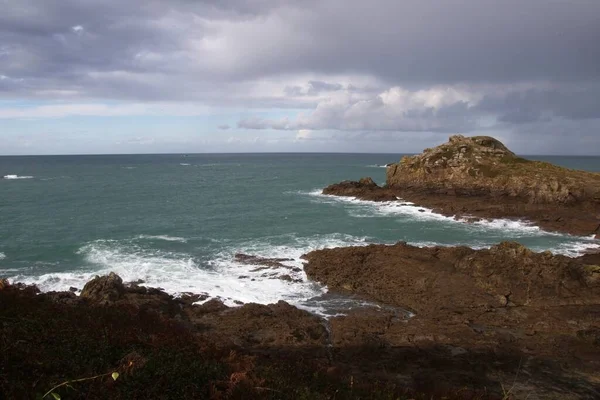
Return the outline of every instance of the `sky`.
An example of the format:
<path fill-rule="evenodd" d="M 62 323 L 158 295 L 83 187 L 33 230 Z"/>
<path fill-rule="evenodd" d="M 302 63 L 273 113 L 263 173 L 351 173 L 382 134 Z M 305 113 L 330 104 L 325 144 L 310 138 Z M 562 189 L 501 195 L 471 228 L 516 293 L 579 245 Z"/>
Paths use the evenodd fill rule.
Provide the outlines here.
<path fill-rule="evenodd" d="M 445 142 L 451 134 L 494 136 L 519 154 L 600 155 L 600 0 L 175 0 L 0 0 L 0 155 L 234 152 L 363 152 L 412 153 Z"/>

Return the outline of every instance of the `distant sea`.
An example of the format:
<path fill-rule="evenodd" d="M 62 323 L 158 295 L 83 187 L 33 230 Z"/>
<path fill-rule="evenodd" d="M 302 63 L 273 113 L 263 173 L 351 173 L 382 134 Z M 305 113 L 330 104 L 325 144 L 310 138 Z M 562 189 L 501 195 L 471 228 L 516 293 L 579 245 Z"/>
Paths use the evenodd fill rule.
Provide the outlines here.
<path fill-rule="evenodd" d="M 307 281 L 303 271 L 255 271 L 255 267 L 237 263 L 233 258 L 236 253 L 291 259 L 287 264 L 292 267 L 302 267 L 301 255 L 315 249 L 404 241 L 418 246 L 459 245 L 483 248 L 505 240 L 517 241 L 537 251 L 547 250 L 573 256 L 587 248 L 600 246 L 590 238 L 545 232 L 524 222 L 494 220 L 469 224 L 439 215 L 414 205 L 399 203 L 375 203 L 320 195 L 320 190 L 330 183 L 369 176 L 380 184 L 385 182 L 385 164 L 400 160 L 401 154 L 194 154 L 186 155 L 44 156 L 0 157 L 0 219 L 0 277 L 38 285 L 42 291 L 79 289 L 94 276 L 114 271 L 126 281 L 143 280 L 145 285 L 162 288 L 174 295 L 183 292 L 206 293 L 231 305 L 236 301 L 266 303 L 282 300 L 318 312 L 327 312 L 327 302 L 322 296 L 326 288 Z M 600 172 L 600 157 L 537 157 L 529 157 L 573 168 Z M 277 274 L 290 274 L 296 283 L 277 279 Z"/>

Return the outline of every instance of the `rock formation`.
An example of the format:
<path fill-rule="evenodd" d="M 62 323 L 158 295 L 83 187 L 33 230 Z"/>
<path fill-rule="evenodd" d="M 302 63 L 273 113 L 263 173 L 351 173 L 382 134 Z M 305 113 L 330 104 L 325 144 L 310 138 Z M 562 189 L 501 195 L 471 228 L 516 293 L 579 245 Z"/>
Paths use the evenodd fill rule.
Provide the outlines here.
<path fill-rule="evenodd" d="M 484 136 L 466 137 L 459 135 L 450 137 L 449 142 L 432 149 L 426 149 L 422 154 L 404 157 L 399 163 L 388 165 L 386 172 L 386 185 L 380 188 L 369 178 L 363 178 L 358 182 L 346 181 L 328 186 L 322 192 L 329 195 L 350 196 L 373 201 L 408 201 L 431 209 L 442 214 L 467 220 L 475 218 L 497 218 L 526 219 L 548 230 L 565 232 L 578 235 L 597 235 L 600 231 L 600 173 L 572 170 L 544 162 L 527 160 L 517 156 L 496 139 Z"/>
<path fill-rule="evenodd" d="M 398 319 L 393 312 L 382 310 L 380 314 L 357 312 L 331 320 L 332 343 L 341 347 L 371 344 L 398 356 L 407 356 L 397 349 L 415 347 L 422 356 L 436 358 L 438 365 L 453 365 L 460 360 L 471 365 L 470 379 L 477 380 L 478 373 L 501 380 L 498 369 L 490 364 L 502 365 L 504 355 L 518 364 L 522 380 L 517 379 L 511 393 L 517 398 L 593 398 L 600 393 L 597 369 L 600 365 L 600 323 L 597 316 L 600 311 L 600 266 L 588 262 L 599 262 L 596 254 L 576 259 L 544 253 L 535 253 L 516 243 L 505 242 L 486 250 L 475 250 L 465 247 L 446 248 L 442 247 L 420 248 L 401 243 L 394 245 L 379 245 L 319 250 L 307 254 L 305 270 L 309 277 L 325 284 L 334 292 L 351 293 L 392 306 L 411 309 L 416 315 L 406 321 Z M 458 379 L 454 371 L 425 366 L 429 372 L 431 385 Z M 554 383 L 542 383 L 547 372 Z M 564 376 L 558 365 L 567 366 L 568 373 Z M 416 367 L 413 361 L 408 361 L 408 368 Z"/>
<path fill-rule="evenodd" d="M 451 193 L 473 195 L 487 195 L 514 198 L 530 203 L 565 205 L 587 203 L 600 207 L 600 174 L 582 171 L 572 170 L 541 161 L 531 161 L 517 156 L 509 150 L 499 141 L 491 137 L 483 136 L 465 137 L 461 135 L 451 136 L 448 142 L 432 149 L 425 149 L 421 155 L 404 157 L 398 164 L 393 164 L 387 168 L 387 186 L 401 188 L 419 186 L 436 191 L 445 191 Z"/>

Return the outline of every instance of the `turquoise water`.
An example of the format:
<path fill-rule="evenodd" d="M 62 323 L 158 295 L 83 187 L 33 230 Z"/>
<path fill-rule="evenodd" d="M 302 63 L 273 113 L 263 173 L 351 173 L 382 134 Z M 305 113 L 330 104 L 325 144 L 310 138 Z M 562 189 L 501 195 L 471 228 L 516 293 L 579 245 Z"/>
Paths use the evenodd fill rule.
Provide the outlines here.
<path fill-rule="evenodd" d="M 317 248 L 374 243 L 393 243 L 400 240 L 419 245 L 464 245 L 483 247 L 505 240 L 516 240 L 534 249 L 573 255 L 595 244 L 591 239 L 544 232 L 524 223 L 498 220 L 475 224 L 462 223 L 403 203 L 373 203 L 319 195 L 320 189 L 333 182 L 370 176 L 380 183 L 385 181 L 385 164 L 399 160 L 400 155 L 330 154 L 213 154 L 209 155 L 163 155 L 0 157 L 0 182 L 0 276 L 36 284 L 43 290 L 64 290 L 72 286 L 79 288 L 94 275 L 114 271 L 127 280 L 140 280 L 173 293 L 186 291 L 201 292 L 220 297 L 230 304 L 235 300 L 268 303 L 282 299 L 301 306 L 316 306 L 310 300 L 326 289 L 306 281 L 302 271 L 252 271 L 255 267 L 238 264 L 232 258 L 239 252 L 271 257 L 291 258 L 290 267 L 302 267 L 300 255 Z M 600 157 L 534 157 L 570 167 L 600 172 Z M 285 282 L 276 277 L 286 273 L 301 282 Z"/>

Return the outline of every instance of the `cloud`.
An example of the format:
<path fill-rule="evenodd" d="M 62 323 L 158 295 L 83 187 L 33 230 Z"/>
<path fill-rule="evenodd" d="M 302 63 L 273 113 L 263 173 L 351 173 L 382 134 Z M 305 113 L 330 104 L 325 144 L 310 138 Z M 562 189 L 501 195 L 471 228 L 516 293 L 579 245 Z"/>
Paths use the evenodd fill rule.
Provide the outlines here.
<path fill-rule="evenodd" d="M 595 1 L 551 2 L 545 0 L 515 1 L 468 0 L 459 2 L 381 0 L 369 7 L 358 1 L 327 0 L 323 1 L 281 1 L 271 0 L 171 2 L 132 0 L 127 2 L 108 0 L 102 2 L 65 0 L 8 0 L 0 17 L 0 40 L 4 62 L 2 74 L 15 79 L 23 79 L 22 85 L 12 89 L 11 93 L 28 96 L 59 89 L 75 90 L 83 97 L 122 99 L 153 97 L 204 101 L 206 93 L 225 83 L 255 81 L 296 74 L 311 74 L 305 94 L 341 90 L 341 84 L 328 82 L 327 75 L 342 74 L 372 76 L 389 87 L 419 85 L 432 86 L 471 82 L 514 82 L 540 80 L 551 80 L 565 82 L 599 80 L 600 3 Z"/>
<path fill-rule="evenodd" d="M 223 130 L 229 130 L 231 128 L 229 124 L 220 124 L 222 125 L 218 125 L 218 129 Z"/>
<path fill-rule="evenodd" d="M 132 116 L 178 116 L 182 117 L 207 115 L 210 110 L 206 107 L 195 105 L 187 105 L 163 103 L 156 103 L 148 104 L 142 103 L 112 104 L 86 103 L 88 104 L 67 103 L 69 104 L 57 104 L 28 107 L 0 107 L 0 119 L 29 118 L 62 118 L 76 116 L 94 116 L 109 117 Z"/>
<path fill-rule="evenodd" d="M 192 116 L 219 113 L 238 120 L 239 129 L 289 131 L 338 132 L 358 142 L 368 134 L 402 132 L 413 134 L 492 131 L 533 136 L 536 130 L 559 138 L 564 126 L 583 125 L 597 133 L 600 105 L 600 3 L 594 0 L 562 1 L 534 0 L 464 0 L 451 2 L 432 0 L 379 0 L 368 5 L 359 0 L 175 0 L 167 2 L 156 0 L 105 1 L 79 0 L 5 0 L 0 15 L 0 118 L 67 118 L 71 116 L 96 116 L 153 115 Z M 17 107 L 2 101 L 15 99 L 32 104 Z"/>
<path fill-rule="evenodd" d="M 448 87 L 433 88 L 426 90 L 411 91 L 398 87 L 393 87 L 371 97 L 347 91 L 330 96 L 320 102 L 310 113 L 298 115 L 296 119 L 290 120 L 286 118 L 274 120 L 255 118 L 248 118 L 239 122 L 238 127 L 250 129 L 311 130 L 335 130 L 362 131 L 366 130 L 401 131 L 433 131 L 450 132 L 458 130 L 472 129 L 474 125 L 473 118 L 477 116 L 470 111 L 482 96 L 477 93 Z"/>
<path fill-rule="evenodd" d="M 600 85 L 579 88 L 568 85 L 555 85 L 551 88 L 507 87 L 500 85 L 458 85 L 454 86 L 440 86 L 412 91 L 399 87 L 394 87 L 372 96 L 349 91 L 331 94 L 319 103 L 309 113 L 301 113 L 294 119 L 280 119 L 250 118 L 240 121 L 239 126 L 250 129 L 268 129 L 291 130 L 305 129 L 316 130 L 424 132 L 470 132 L 530 123 L 551 121 L 555 119 L 575 120 L 600 118 Z"/>
<path fill-rule="evenodd" d="M 238 128 L 247 129 L 257 130 L 266 129 L 285 130 L 289 129 L 289 119 L 286 117 L 278 120 L 272 119 L 265 119 L 257 117 L 251 117 L 240 120 L 237 124 Z"/>

